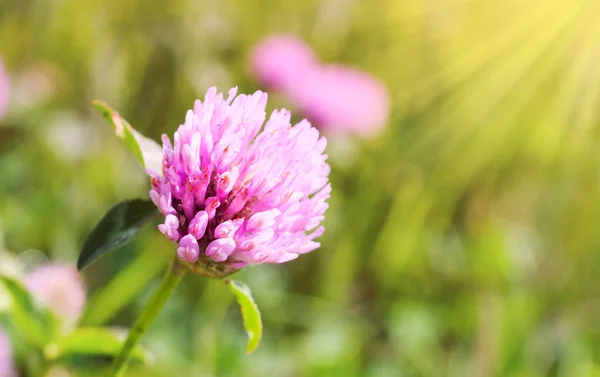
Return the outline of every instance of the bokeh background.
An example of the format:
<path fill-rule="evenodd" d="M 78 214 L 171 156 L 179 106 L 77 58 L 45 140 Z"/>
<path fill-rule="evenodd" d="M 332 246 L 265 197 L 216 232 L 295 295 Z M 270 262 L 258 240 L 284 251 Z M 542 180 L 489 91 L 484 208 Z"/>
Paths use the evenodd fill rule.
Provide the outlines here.
<path fill-rule="evenodd" d="M 52 261 L 75 261 L 86 235 L 109 206 L 124 199 L 148 196 L 147 177 L 90 104 L 97 97 L 116 107 L 134 127 L 157 140 L 162 132 L 172 133 L 183 120 L 185 112 L 212 85 L 224 91 L 237 85 L 243 93 L 263 89 L 248 70 L 249 51 L 263 38 L 274 33 L 294 33 L 308 42 L 324 62 L 347 64 L 370 73 L 384 82 L 392 98 L 392 114 L 384 131 L 371 140 L 330 136 L 333 191 L 322 248 L 288 264 L 248 268 L 237 276 L 251 286 L 263 316 L 265 331 L 261 346 L 253 356 L 244 356 L 245 335 L 237 306 L 221 284 L 188 275 L 142 342 L 156 355 L 154 367 L 133 366 L 130 376 L 400 376 L 463 377 L 467 376 L 558 377 L 600 376 L 600 117 L 600 3 L 592 0 L 321 0 L 268 1 L 150 0 L 0 0 L 0 53 L 11 78 L 11 97 L 7 115 L 0 122 L 0 219 L 2 247 L 28 263 L 39 263 L 42 253 Z M 132 243 L 85 270 L 90 302 L 82 323 L 129 326 L 151 294 L 174 249 L 153 225 Z M 108 360 L 81 359 L 67 366 L 76 375 L 101 375 Z M 269 109 L 292 106 L 276 93 L 270 96 Z"/>

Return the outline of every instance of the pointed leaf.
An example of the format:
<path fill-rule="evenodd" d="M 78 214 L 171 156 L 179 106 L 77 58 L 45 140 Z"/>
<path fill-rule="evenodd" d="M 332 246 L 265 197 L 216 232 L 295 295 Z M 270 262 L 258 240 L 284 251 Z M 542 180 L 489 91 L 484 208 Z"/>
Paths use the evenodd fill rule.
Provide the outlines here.
<path fill-rule="evenodd" d="M 159 212 L 151 200 L 135 199 L 137 200 L 126 201 L 118 204 L 109 210 L 88 236 L 78 260 L 77 265 L 80 270 L 89 264 L 103 254 L 113 250 L 123 245 L 132 239 L 149 220 Z"/>
<path fill-rule="evenodd" d="M 153 140 L 146 137 L 137 131 L 116 111 L 107 104 L 99 100 L 94 100 L 93 105 L 100 113 L 107 120 L 114 126 L 116 135 L 123 140 L 128 148 L 138 160 L 144 168 L 149 168 L 155 171 L 156 173 L 161 174 L 162 170 L 162 165 L 163 151 L 161 146 Z"/>
<path fill-rule="evenodd" d="M 247 332 L 249 338 L 246 347 L 246 353 L 250 354 L 256 350 L 260 342 L 262 334 L 262 325 L 261 316 L 258 308 L 252 297 L 250 289 L 244 284 L 240 282 L 231 280 L 225 280 L 226 284 L 234 295 L 241 308 L 241 313 L 243 318 L 244 326 Z"/>
<path fill-rule="evenodd" d="M 105 356 L 114 356 L 118 354 L 124 343 L 126 336 L 126 331 L 118 329 L 95 327 L 82 327 L 57 340 L 44 348 L 44 354 L 50 360 L 54 360 L 74 355 Z M 150 363 L 152 358 L 149 352 L 137 345 L 132 352 L 132 358 L 145 363 Z"/>
<path fill-rule="evenodd" d="M 8 277 L 4 276 L 0 276 L 0 282 L 6 289 L 11 299 L 10 311 L 12 321 L 19 332 L 28 343 L 40 347 L 46 345 L 52 338 L 56 328 L 54 319 L 48 311 L 37 306 L 27 289 L 19 282 Z"/>

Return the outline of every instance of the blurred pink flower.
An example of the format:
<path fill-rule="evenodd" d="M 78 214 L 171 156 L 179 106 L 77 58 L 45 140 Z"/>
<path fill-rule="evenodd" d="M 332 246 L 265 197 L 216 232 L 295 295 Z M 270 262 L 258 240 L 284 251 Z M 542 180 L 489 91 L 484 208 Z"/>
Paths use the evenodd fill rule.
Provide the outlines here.
<path fill-rule="evenodd" d="M 253 71 L 258 81 L 270 88 L 281 91 L 296 107 L 299 111 L 319 128 L 331 134 L 350 134 L 366 137 L 377 136 L 386 125 L 390 109 L 390 100 L 388 91 L 382 83 L 371 75 L 357 69 L 340 65 L 324 65 L 319 62 L 314 53 L 303 41 L 296 37 L 284 35 L 268 37 L 256 47 L 252 55 Z"/>
<path fill-rule="evenodd" d="M 0 60 L 0 119 L 4 116 L 8 105 L 10 88 L 10 79 L 6 71 L 2 60 Z"/>
<path fill-rule="evenodd" d="M 249 264 L 274 263 L 286 262 L 319 247 L 315 240 L 325 229 L 319 225 L 328 206 L 326 202 L 331 190 L 328 180 L 329 169 L 324 152 L 326 141 L 305 119 L 292 127 L 290 123 L 291 113 L 286 110 L 275 110 L 264 125 L 267 94 L 259 91 L 251 95 L 236 95 L 238 88 L 230 89 L 227 100 L 212 87 L 207 93 L 203 102 L 198 100 L 186 115 L 185 123 L 179 127 L 173 138 L 173 145 L 167 135 L 163 135 L 163 177 L 148 169 L 152 182 L 151 198 L 166 219 L 158 228 L 171 241 L 178 243 L 177 253 L 180 259 L 193 263 L 201 257 L 208 257 L 217 262 L 227 262 L 227 266 L 237 269 Z"/>
<path fill-rule="evenodd" d="M 318 127 L 326 132 L 343 134 L 348 133 L 365 137 L 376 136 L 385 126 L 389 117 L 390 100 L 388 92 L 384 85 L 368 73 L 353 68 L 337 65 L 322 65 L 307 72 L 292 85 L 288 86 L 286 93 L 301 113 L 313 122 Z"/>
<path fill-rule="evenodd" d="M 313 50 L 301 39 L 292 35 L 275 35 L 265 39 L 256 46 L 251 55 L 251 60 L 252 70 L 257 80 L 267 87 L 275 89 L 280 89 L 293 82 L 303 75 L 305 71 L 311 69 L 317 62 Z"/>
<path fill-rule="evenodd" d="M 12 351 L 11 346 L 9 339 L 0 327 L 0 377 L 16 377 L 16 371 L 14 370 L 13 359 Z"/>
<path fill-rule="evenodd" d="M 33 296 L 37 300 L 51 311 L 58 317 L 65 320 L 74 321 L 78 320 L 83 310 L 86 300 L 84 283 L 83 283 L 76 268 L 69 264 L 52 264 L 39 267 L 32 272 L 27 278 L 27 286 Z"/>

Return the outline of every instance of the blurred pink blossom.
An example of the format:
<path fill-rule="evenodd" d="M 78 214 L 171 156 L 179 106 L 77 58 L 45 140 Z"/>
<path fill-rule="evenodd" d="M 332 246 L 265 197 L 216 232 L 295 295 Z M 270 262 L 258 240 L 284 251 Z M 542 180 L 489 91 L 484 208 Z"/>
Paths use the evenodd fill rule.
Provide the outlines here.
<path fill-rule="evenodd" d="M 52 264 L 39 267 L 32 272 L 27 278 L 27 286 L 31 293 L 39 302 L 45 306 L 58 317 L 65 320 L 74 321 L 78 320 L 83 310 L 86 301 L 84 284 L 80 277 L 76 268 L 69 264 Z"/>
<path fill-rule="evenodd" d="M 251 59 L 252 70 L 255 76 L 261 83 L 270 88 L 275 89 L 281 89 L 293 82 L 304 72 L 311 69 L 317 62 L 313 50 L 301 39 L 292 35 L 274 35 L 267 38 L 257 45 L 252 52 Z"/>
<path fill-rule="evenodd" d="M 371 75 L 357 69 L 339 65 L 323 65 L 314 68 L 303 75 L 293 86 L 289 86 L 286 93 L 301 113 L 325 132 L 342 134 L 348 133 L 366 137 L 374 136 L 380 133 L 385 126 L 389 115 L 390 102 L 389 95 L 385 86 Z"/>
<path fill-rule="evenodd" d="M 7 109 L 9 99 L 10 85 L 10 79 L 6 71 L 2 60 L 0 60 L 0 118 L 3 117 Z"/>
<path fill-rule="evenodd" d="M 299 38 L 291 36 L 273 36 L 266 39 L 255 48 L 252 57 L 253 71 L 258 81 L 270 88 L 281 91 L 296 107 L 299 112 L 323 131 L 333 134 L 351 134 L 363 137 L 377 136 L 386 125 L 389 116 L 390 106 L 389 94 L 385 86 L 371 75 L 358 69 L 340 65 L 324 65 L 317 60 L 313 51 Z"/>
<path fill-rule="evenodd" d="M 14 370 L 13 359 L 12 351 L 10 342 L 8 337 L 3 331 L 0 327 L 0 377 L 16 377 L 16 371 Z"/>

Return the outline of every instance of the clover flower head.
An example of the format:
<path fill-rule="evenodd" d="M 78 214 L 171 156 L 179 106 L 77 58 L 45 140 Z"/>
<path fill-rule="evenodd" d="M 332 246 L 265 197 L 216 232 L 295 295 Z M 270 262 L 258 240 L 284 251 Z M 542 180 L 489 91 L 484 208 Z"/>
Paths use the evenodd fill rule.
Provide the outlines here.
<path fill-rule="evenodd" d="M 192 110 L 188 110 L 184 122 L 175 133 L 172 142 L 166 134 L 162 137 L 164 153 L 162 177 L 156 172 L 147 170 L 152 179 L 151 199 L 166 218 L 158 229 L 171 241 L 177 243 L 177 254 L 180 259 L 192 263 L 199 259 L 222 263 L 233 269 L 238 269 L 250 264 L 287 262 L 320 246 L 313 240 L 324 232 L 321 222 L 328 206 L 326 202 L 331 190 L 328 179 L 330 169 L 324 153 L 326 141 L 306 119 L 293 126 L 290 122 L 291 114 L 286 110 L 275 110 L 263 126 L 268 94 L 258 91 L 251 95 L 236 95 L 237 88 L 230 89 L 227 99 L 213 87 L 206 94 L 204 101 L 196 101 Z"/>

